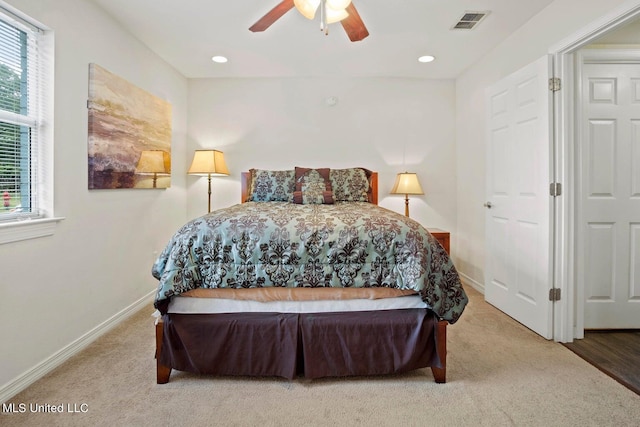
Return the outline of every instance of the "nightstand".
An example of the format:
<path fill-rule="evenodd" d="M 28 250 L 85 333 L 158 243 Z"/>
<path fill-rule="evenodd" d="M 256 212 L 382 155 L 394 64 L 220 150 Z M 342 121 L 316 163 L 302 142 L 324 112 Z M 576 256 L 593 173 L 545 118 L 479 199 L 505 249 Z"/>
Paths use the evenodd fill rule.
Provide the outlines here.
<path fill-rule="evenodd" d="M 445 250 L 450 255 L 450 233 L 446 231 L 440 229 L 434 228 L 427 228 L 430 234 L 432 234 Z"/>

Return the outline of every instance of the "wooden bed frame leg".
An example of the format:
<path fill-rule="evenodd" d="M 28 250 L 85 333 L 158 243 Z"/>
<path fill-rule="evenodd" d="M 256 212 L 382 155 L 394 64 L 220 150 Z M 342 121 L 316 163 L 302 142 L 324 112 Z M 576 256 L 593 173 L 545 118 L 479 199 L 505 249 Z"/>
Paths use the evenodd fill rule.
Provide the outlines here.
<path fill-rule="evenodd" d="M 156 360 L 157 380 L 157 384 L 164 384 L 168 383 L 171 372 L 171 367 L 163 365 L 159 362 L 162 347 L 163 335 L 163 322 L 161 318 L 155 325 L 156 339 L 156 352 L 155 356 Z"/>
<path fill-rule="evenodd" d="M 436 346 L 437 350 L 441 363 L 442 367 L 440 368 L 431 366 L 431 369 L 436 383 L 446 383 L 446 358 L 447 354 L 446 341 L 446 334 L 447 322 L 443 320 L 438 321 L 436 329 Z"/>

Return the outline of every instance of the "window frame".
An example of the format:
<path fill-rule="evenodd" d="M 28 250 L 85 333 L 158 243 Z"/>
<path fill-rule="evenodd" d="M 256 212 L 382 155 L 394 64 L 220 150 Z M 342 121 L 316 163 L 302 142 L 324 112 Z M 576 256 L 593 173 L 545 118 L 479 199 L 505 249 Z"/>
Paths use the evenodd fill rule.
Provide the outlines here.
<path fill-rule="evenodd" d="M 64 218 L 53 216 L 53 103 L 54 71 L 53 67 L 54 35 L 50 29 L 4 2 L 0 0 L 0 17 L 6 23 L 30 34 L 36 33 L 37 53 L 34 58 L 38 63 L 38 75 L 29 76 L 29 84 L 36 86 L 34 93 L 30 93 L 30 102 L 37 102 L 37 110 L 25 116 L 7 111 L 0 111 L 0 118 L 3 122 L 26 126 L 35 130 L 36 140 L 30 142 L 30 166 L 35 176 L 31 181 L 30 197 L 35 206 L 36 212 L 2 216 L 0 220 L 0 244 L 48 236 L 54 234 L 57 223 Z"/>

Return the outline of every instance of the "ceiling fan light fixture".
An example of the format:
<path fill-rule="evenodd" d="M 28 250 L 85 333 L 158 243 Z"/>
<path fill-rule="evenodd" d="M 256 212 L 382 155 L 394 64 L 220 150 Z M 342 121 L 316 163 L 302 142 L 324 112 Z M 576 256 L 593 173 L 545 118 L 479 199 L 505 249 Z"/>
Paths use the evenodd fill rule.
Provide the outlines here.
<path fill-rule="evenodd" d="M 326 11 L 326 23 L 329 24 L 341 21 L 349 16 L 348 12 L 344 9 L 337 10 L 337 9 L 330 8 L 328 4 L 327 5 L 325 9 Z"/>
<path fill-rule="evenodd" d="M 345 9 L 351 4 L 351 0 L 326 0 L 326 4 L 328 8 L 336 10 L 341 10 Z"/>
<path fill-rule="evenodd" d="M 296 8 L 304 17 L 308 19 L 313 20 L 316 12 L 320 4 L 321 0 L 294 0 L 294 4 Z"/>
<path fill-rule="evenodd" d="M 317 10 L 320 9 L 320 27 L 321 31 L 328 35 L 329 24 L 335 22 L 341 21 L 341 25 L 351 42 L 361 41 L 370 35 L 356 8 L 351 0 L 282 0 L 257 21 L 249 27 L 250 31 L 255 33 L 264 31 L 289 11 L 295 7 L 299 13 L 308 19 L 313 20 L 317 14 Z M 345 8 L 336 8 L 340 6 L 345 6 Z"/>

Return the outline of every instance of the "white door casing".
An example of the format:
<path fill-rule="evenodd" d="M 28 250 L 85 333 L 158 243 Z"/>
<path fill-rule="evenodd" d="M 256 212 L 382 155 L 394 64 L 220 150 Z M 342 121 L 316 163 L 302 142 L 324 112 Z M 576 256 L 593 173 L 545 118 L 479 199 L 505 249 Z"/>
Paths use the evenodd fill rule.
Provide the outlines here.
<path fill-rule="evenodd" d="M 562 298 L 554 304 L 554 339 L 563 342 L 571 342 L 574 338 L 584 338 L 584 307 L 579 295 L 584 285 L 576 279 L 576 246 L 577 219 L 576 208 L 578 196 L 577 185 L 579 164 L 576 154 L 578 134 L 576 123 L 579 119 L 579 80 L 575 77 L 579 70 L 576 58 L 577 52 L 616 28 L 620 28 L 640 18 L 640 0 L 628 0 L 551 46 L 548 51 L 554 58 L 555 75 L 562 79 L 562 89 L 554 94 L 554 137 L 555 141 L 554 174 L 556 180 L 562 183 L 563 195 L 554 199 L 556 217 L 554 223 L 555 248 L 554 253 L 554 286 L 562 291 Z"/>
<path fill-rule="evenodd" d="M 547 339 L 553 338 L 552 310 L 553 306 L 549 298 L 549 290 L 552 286 L 551 247 L 550 157 L 552 149 L 552 139 L 550 123 L 552 97 L 547 85 L 551 73 L 550 58 L 545 56 L 488 88 L 486 94 L 488 115 L 487 120 L 487 178 L 486 227 L 485 300 Z"/>
<path fill-rule="evenodd" d="M 583 286 L 578 288 L 578 310 L 584 309 L 584 329 L 640 328 L 640 50 L 616 50 L 588 49 L 580 52 L 578 56 L 581 66 L 581 98 L 578 128 L 577 153 L 579 165 L 576 246 L 576 278 Z"/>

